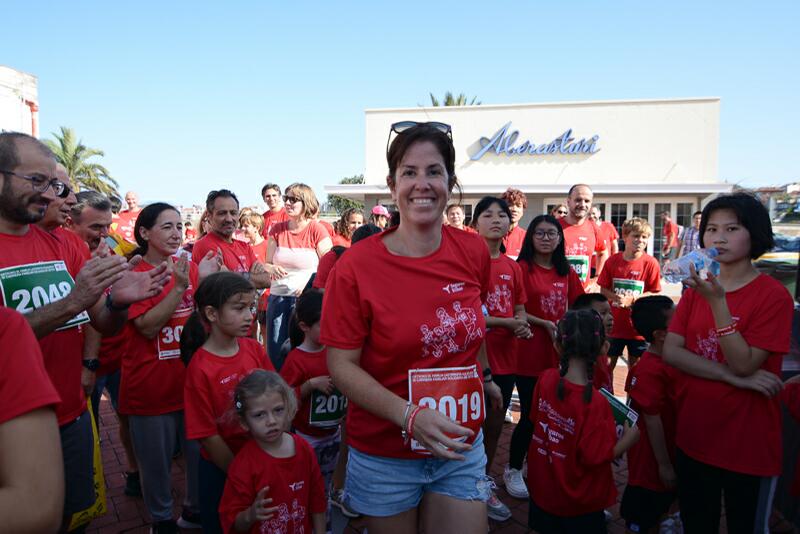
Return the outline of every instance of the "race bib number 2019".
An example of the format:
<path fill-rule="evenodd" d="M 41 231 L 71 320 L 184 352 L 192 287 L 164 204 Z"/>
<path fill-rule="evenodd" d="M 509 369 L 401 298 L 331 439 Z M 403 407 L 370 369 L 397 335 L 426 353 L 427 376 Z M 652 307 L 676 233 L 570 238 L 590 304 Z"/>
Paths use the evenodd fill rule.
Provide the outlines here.
<path fill-rule="evenodd" d="M 58 301 L 69 295 L 75 284 L 63 261 L 52 261 L 22 265 L 0 269 L 0 287 L 5 305 L 23 314 L 30 313 L 37 309 Z M 63 330 L 74 327 L 89 321 L 89 315 L 84 311 L 68 321 L 58 330 Z"/>
<path fill-rule="evenodd" d="M 475 433 L 469 442 L 474 440 L 481 428 L 485 410 L 482 379 L 475 364 L 468 367 L 429 369 L 409 369 L 409 398 L 413 404 L 439 411 L 460 425 L 468 428 Z M 427 452 L 423 445 L 412 439 L 410 448 L 417 452 Z"/>

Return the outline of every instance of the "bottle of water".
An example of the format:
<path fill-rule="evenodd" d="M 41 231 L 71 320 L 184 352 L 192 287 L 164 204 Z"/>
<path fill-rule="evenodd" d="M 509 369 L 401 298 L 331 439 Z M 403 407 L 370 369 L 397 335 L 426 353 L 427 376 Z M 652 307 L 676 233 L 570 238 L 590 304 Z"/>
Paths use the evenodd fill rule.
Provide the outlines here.
<path fill-rule="evenodd" d="M 677 259 L 671 261 L 664 266 L 662 270 L 662 274 L 665 280 L 670 283 L 679 283 L 690 276 L 690 265 L 694 265 L 696 271 L 703 279 L 707 278 L 709 272 L 716 276 L 719 275 L 719 263 L 713 259 L 718 255 L 718 251 L 714 247 L 709 249 L 698 249 Z"/>

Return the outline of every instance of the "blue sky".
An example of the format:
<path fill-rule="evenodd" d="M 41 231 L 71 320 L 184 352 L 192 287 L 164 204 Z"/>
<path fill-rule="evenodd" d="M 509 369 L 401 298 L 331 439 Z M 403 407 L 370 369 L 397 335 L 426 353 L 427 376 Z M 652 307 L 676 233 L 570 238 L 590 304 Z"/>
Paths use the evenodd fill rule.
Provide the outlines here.
<path fill-rule="evenodd" d="M 38 76 L 43 137 L 65 125 L 74 128 L 87 145 L 107 151 L 103 162 L 125 189 L 135 188 L 145 201 L 162 200 L 183 204 L 200 203 L 211 188 L 230 187 L 248 204 L 257 201 L 264 181 L 306 181 L 324 198 L 322 186 L 364 171 L 364 109 L 427 104 L 429 91 L 440 96 L 447 90 L 477 95 L 484 104 L 703 96 L 721 96 L 720 178 L 749 185 L 779 184 L 800 179 L 795 130 L 800 120 L 797 103 L 800 2 L 545 2 L 147 2 L 56 2 L 37 4 L 4 1 L 0 63 Z"/>

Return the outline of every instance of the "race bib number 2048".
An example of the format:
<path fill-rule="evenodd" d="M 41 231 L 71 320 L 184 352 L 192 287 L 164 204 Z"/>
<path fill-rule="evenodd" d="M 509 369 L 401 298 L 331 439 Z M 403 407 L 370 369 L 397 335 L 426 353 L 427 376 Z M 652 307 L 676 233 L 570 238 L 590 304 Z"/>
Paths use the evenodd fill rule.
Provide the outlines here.
<path fill-rule="evenodd" d="M 16 266 L 0 269 L 0 287 L 5 305 L 23 314 L 31 313 L 35 310 L 63 299 L 71 292 L 75 284 L 63 261 L 57 260 Z M 62 330 L 74 327 L 89 321 L 89 315 L 84 311 L 68 321 L 58 330 Z"/>

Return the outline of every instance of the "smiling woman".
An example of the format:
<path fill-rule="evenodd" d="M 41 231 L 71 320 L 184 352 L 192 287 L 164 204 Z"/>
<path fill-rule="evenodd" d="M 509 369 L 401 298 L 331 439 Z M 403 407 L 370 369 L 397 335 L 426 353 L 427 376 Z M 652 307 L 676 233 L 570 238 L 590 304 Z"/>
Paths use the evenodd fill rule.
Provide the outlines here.
<path fill-rule="evenodd" d="M 489 483 L 484 472 L 486 463 L 481 426 L 485 416 L 484 390 L 490 403 L 499 407 L 502 401 L 499 389 L 492 380 L 486 357 L 484 319 L 481 306 L 489 287 L 490 258 L 486 245 L 479 236 L 442 225 L 444 209 L 458 185 L 454 170 L 455 153 L 448 126 L 440 123 L 397 123 L 391 132 L 399 132 L 387 152 L 389 171 L 387 183 L 401 216 L 399 225 L 359 243 L 341 257 L 326 286 L 320 342 L 328 347 L 328 366 L 336 385 L 351 401 L 346 430 L 351 445 L 345 493 L 348 507 L 367 516 L 369 532 L 411 532 L 419 530 L 443 532 L 485 532 Z M 445 460 L 431 465 L 430 456 Z"/>

